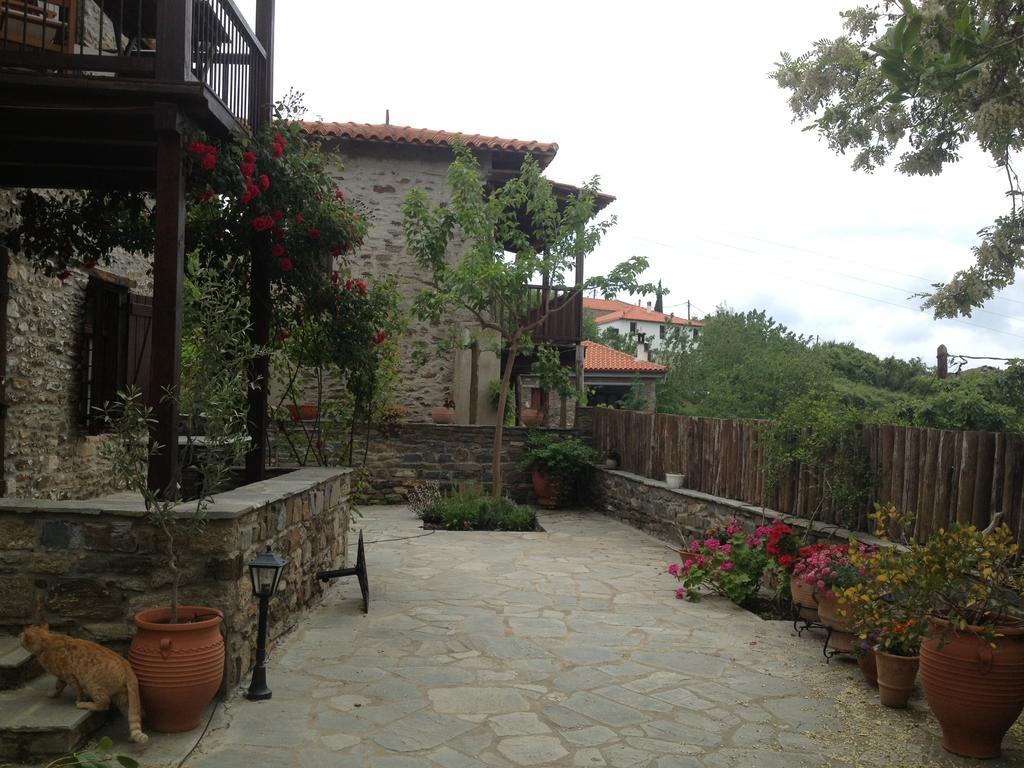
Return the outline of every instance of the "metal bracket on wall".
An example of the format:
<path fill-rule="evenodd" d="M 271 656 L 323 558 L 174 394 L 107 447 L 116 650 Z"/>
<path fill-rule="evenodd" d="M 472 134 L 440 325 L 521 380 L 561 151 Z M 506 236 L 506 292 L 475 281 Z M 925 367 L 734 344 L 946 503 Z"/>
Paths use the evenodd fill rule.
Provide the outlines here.
<path fill-rule="evenodd" d="M 357 562 L 355 568 L 345 568 L 318 572 L 317 577 L 319 581 L 327 581 L 334 578 L 352 576 L 357 576 L 363 599 L 363 612 L 368 614 L 370 599 L 368 578 L 364 548 L 363 532 L 359 531 L 357 554 Z"/>

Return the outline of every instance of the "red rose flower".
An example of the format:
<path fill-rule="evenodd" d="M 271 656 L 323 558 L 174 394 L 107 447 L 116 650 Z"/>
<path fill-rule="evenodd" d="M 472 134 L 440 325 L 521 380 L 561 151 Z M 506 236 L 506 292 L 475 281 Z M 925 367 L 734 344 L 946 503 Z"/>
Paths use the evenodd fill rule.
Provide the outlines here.
<path fill-rule="evenodd" d="M 274 144 L 272 152 L 275 158 L 280 158 L 283 153 L 283 145 L 279 144 Z"/>
<path fill-rule="evenodd" d="M 265 191 L 269 188 L 270 184 L 270 180 L 268 174 L 262 174 L 259 178 L 259 185 L 261 189 Z"/>
<path fill-rule="evenodd" d="M 341 189 L 335 187 L 335 195 L 337 199 L 343 202 L 346 200 L 345 196 Z"/>
<path fill-rule="evenodd" d="M 278 342 L 282 342 L 288 338 L 290 334 L 287 330 L 282 330 L 274 337 Z"/>
<path fill-rule="evenodd" d="M 275 209 L 271 214 L 271 218 L 276 222 L 281 220 L 283 217 L 283 213 L 280 209 Z"/>
<path fill-rule="evenodd" d="M 353 282 L 351 279 L 347 279 L 345 283 L 345 286 L 346 290 L 351 290 L 353 286 Z"/>
<path fill-rule="evenodd" d="M 361 295 L 365 295 L 367 288 L 366 284 L 361 280 L 357 280 L 355 283 L 355 287 L 357 288 Z"/>
<path fill-rule="evenodd" d="M 207 153 L 207 148 L 205 144 L 197 140 L 193 140 L 188 146 L 188 153 L 194 157 L 198 157 Z"/>
<path fill-rule="evenodd" d="M 284 247 L 279 243 L 275 243 L 272 247 L 271 252 L 274 257 L 280 257 L 284 255 L 285 251 Z"/>
<path fill-rule="evenodd" d="M 301 214 L 297 214 L 294 219 L 295 223 L 295 224 L 299 225 L 303 223 L 304 219 L 303 215 Z"/>
<path fill-rule="evenodd" d="M 200 160 L 200 165 L 202 169 L 209 172 L 215 169 L 216 165 L 216 156 L 212 154 L 204 154 Z"/>
<path fill-rule="evenodd" d="M 376 346 L 382 343 L 386 340 L 387 336 L 385 331 L 382 330 L 374 337 L 373 342 Z"/>
<path fill-rule="evenodd" d="M 255 154 L 251 151 L 247 151 L 243 153 L 242 160 L 243 164 L 255 164 L 257 158 Z"/>
<path fill-rule="evenodd" d="M 314 240 L 319 240 L 320 236 L 319 230 L 315 227 L 311 227 L 308 232 L 309 237 Z"/>
<path fill-rule="evenodd" d="M 285 257 L 280 259 L 279 263 L 280 269 L 284 272 L 290 271 L 293 265 L 291 260 L 287 257 Z"/>
<path fill-rule="evenodd" d="M 332 284 L 337 285 L 339 281 L 339 274 L 336 272 L 332 272 L 332 274 L 331 278 Z"/>
<path fill-rule="evenodd" d="M 255 172 L 255 165 L 251 164 L 241 164 L 241 171 L 243 175 L 246 179 L 251 179 Z"/>
<path fill-rule="evenodd" d="M 207 190 L 198 196 L 199 200 L 204 202 L 210 200 L 215 196 L 215 192 L 212 188 L 208 187 Z"/>
<path fill-rule="evenodd" d="M 259 232 L 265 231 L 273 227 L 273 221 L 271 217 L 267 216 L 258 216 L 253 219 L 252 225 L 255 230 Z"/>

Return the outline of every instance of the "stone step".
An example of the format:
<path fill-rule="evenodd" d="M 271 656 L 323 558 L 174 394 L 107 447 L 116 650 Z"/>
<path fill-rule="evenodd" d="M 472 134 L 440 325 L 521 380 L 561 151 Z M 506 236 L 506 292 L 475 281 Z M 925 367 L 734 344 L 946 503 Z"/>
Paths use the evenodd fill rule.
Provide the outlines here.
<path fill-rule="evenodd" d="M 40 675 L 42 671 L 34 657 L 22 648 L 16 637 L 3 635 L 0 639 L 0 690 L 6 690 L 13 689 Z"/>
<path fill-rule="evenodd" d="M 48 698 L 47 694 L 52 690 L 53 678 L 45 676 L 17 689 L 0 692 L 0 761 L 37 762 L 44 758 L 65 754 L 83 745 L 92 733 L 102 726 L 109 713 L 97 713 L 76 708 L 71 690 L 67 688 L 59 699 Z"/>

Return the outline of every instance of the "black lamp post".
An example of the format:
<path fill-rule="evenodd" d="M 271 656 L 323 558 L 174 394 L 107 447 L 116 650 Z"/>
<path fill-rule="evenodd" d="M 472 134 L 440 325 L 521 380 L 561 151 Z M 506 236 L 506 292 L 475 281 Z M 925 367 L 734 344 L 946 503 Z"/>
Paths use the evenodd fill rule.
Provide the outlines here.
<path fill-rule="evenodd" d="M 271 698 L 273 692 L 267 687 L 265 662 L 269 599 L 276 593 L 283 568 L 288 562 L 272 552 L 269 544 L 265 552 L 261 553 L 252 561 L 248 563 L 254 593 L 259 599 L 259 609 L 256 664 L 253 670 L 251 682 L 245 697 L 251 700 L 265 700 Z"/>

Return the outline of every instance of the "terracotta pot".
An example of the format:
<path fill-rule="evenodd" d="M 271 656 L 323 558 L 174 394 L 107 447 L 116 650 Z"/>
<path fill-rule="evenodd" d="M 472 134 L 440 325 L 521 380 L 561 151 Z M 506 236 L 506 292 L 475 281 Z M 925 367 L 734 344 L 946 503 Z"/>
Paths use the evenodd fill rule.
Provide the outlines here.
<path fill-rule="evenodd" d="M 932 619 L 931 636 L 922 643 L 920 669 L 921 683 L 929 705 L 942 727 L 944 748 L 952 753 L 973 758 L 995 758 L 1000 755 L 1003 736 L 1024 709 L 1024 625 L 999 627 L 994 649 L 979 639 L 977 627 L 969 627 L 967 631 L 950 631 L 947 621 Z"/>
<path fill-rule="evenodd" d="M 881 703 L 885 706 L 893 708 L 906 708 L 909 699 L 914 690 L 919 664 L 919 656 L 908 657 L 890 654 L 882 651 L 876 651 L 877 679 Z"/>
<path fill-rule="evenodd" d="M 521 412 L 520 419 L 523 426 L 531 427 L 541 424 L 542 418 L 542 411 L 538 409 L 528 408 L 523 408 Z"/>
<path fill-rule="evenodd" d="M 198 606 L 179 606 L 179 623 L 169 624 L 170 608 L 159 608 L 142 611 L 133 618 L 137 629 L 130 646 L 128 657 L 139 682 L 141 700 L 148 724 L 154 730 L 167 733 L 187 731 L 198 726 L 205 708 L 220 688 L 224 670 L 224 642 L 219 630 L 224 615 L 217 609 Z"/>
<path fill-rule="evenodd" d="M 849 627 L 845 623 L 845 618 L 838 615 L 838 604 L 834 595 L 829 592 L 815 590 L 814 595 L 817 601 L 817 611 L 821 623 L 833 630 L 829 639 L 829 646 L 837 651 L 847 653 L 853 650 L 854 639 Z"/>
<path fill-rule="evenodd" d="M 455 422 L 455 408 L 436 407 L 431 410 L 431 417 L 435 424 L 450 424 Z"/>
<path fill-rule="evenodd" d="M 866 681 L 873 687 L 879 687 L 876 654 L 874 649 L 868 648 L 862 655 L 857 658 L 858 665 Z"/>
<path fill-rule="evenodd" d="M 814 597 L 814 587 L 808 584 L 797 577 L 791 576 L 790 581 L 790 587 L 791 597 L 793 604 L 799 607 L 799 615 L 802 620 L 809 622 L 817 622 L 819 619 L 817 607 L 817 602 Z"/>
<path fill-rule="evenodd" d="M 557 488 L 550 480 L 546 473 L 538 469 L 534 468 L 532 471 L 532 482 L 537 498 L 538 505 L 542 507 L 553 508 L 558 506 L 559 501 Z"/>
<path fill-rule="evenodd" d="M 318 414 L 318 406 L 311 404 L 303 404 L 296 406 L 290 403 L 287 407 L 291 418 L 294 421 L 302 420 L 307 421 L 312 421 L 316 419 Z"/>

